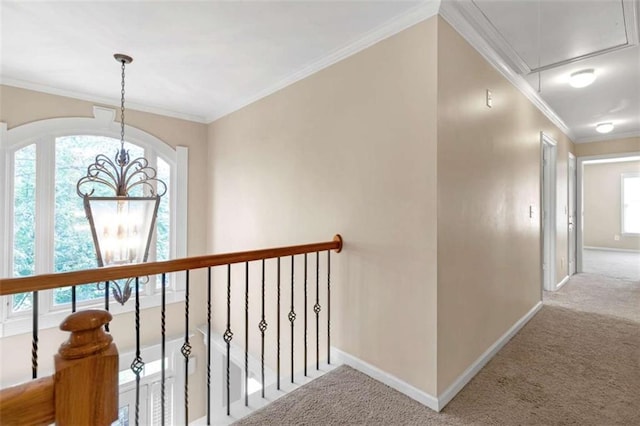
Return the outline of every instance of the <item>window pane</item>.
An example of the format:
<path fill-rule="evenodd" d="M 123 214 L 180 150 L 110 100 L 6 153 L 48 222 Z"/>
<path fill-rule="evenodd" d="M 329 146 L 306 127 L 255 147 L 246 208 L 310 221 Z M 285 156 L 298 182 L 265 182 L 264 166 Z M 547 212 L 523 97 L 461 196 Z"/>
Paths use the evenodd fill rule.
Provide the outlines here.
<path fill-rule="evenodd" d="M 35 199 L 36 177 L 36 148 L 34 143 L 17 151 L 14 157 L 14 217 L 20 220 L 15 220 L 13 224 L 13 276 L 26 276 L 35 274 Z M 12 308 L 13 312 L 31 309 L 31 292 L 12 296 Z"/>
<path fill-rule="evenodd" d="M 97 267 L 96 255 L 89 225 L 84 210 L 82 198 L 77 194 L 76 185 L 79 179 L 86 175 L 88 166 L 95 161 L 97 155 L 102 154 L 114 159 L 120 148 L 119 139 L 97 136 L 76 135 L 57 138 L 55 150 L 56 154 L 55 175 L 56 180 L 54 246 L 54 271 L 59 272 L 93 268 Z M 76 287 L 77 301 L 90 300 L 104 297 L 104 290 L 100 290 L 93 284 Z M 54 304 L 71 303 L 71 289 L 68 287 L 54 290 Z M 99 196 L 114 196 L 114 190 L 104 185 L 96 185 L 94 195 Z M 127 143 L 124 148 L 129 150 L 131 159 L 144 155 L 141 147 Z M 90 190 L 89 186 L 82 189 Z"/>

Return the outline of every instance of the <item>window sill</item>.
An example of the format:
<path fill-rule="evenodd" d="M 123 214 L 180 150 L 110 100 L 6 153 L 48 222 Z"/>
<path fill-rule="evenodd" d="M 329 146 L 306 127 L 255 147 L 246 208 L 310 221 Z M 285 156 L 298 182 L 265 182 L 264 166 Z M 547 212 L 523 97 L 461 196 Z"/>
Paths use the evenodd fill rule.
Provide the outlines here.
<path fill-rule="evenodd" d="M 0 324 L 0 338 L 8 337 L 32 332 L 32 316 L 30 312 L 8 318 Z M 38 329 L 41 330 L 55 328 L 59 327 L 63 320 L 71 313 L 69 309 L 51 311 L 38 316 Z M 110 313 L 114 316 L 135 311 L 135 302 L 133 297 L 123 306 L 116 302 L 110 304 Z M 140 309 L 143 310 L 161 306 L 161 294 L 157 294 L 150 296 L 140 296 Z M 183 302 L 185 295 L 185 291 L 166 291 L 166 305 Z M 96 303 L 79 305 L 77 310 L 96 309 L 104 309 L 104 301 L 100 301 Z"/>

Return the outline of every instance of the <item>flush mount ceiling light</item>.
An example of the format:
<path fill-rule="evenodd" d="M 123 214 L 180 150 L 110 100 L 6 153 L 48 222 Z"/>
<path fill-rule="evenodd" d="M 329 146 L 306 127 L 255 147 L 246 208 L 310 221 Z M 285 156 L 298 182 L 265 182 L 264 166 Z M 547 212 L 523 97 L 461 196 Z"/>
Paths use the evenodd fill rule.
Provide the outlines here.
<path fill-rule="evenodd" d="M 605 134 L 611 132 L 614 128 L 614 127 L 613 123 L 609 122 L 604 122 L 606 123 L 600 123 L 596 125 L 596 131 L 602 134 Z"/>
<path fill-rule="evenodd" d="M 588 86 L 594 82 L 596 78 L 596 75 L 594 69 L 585 69 L 572 73 L 569 78 L 569 83 L 572 87 L 577 88 L 582 88 Z"/>
<path fill-rule="evenodd" d="M 157 178 L 157 173 L 144 156 L 130 160 L 129 151 L 125 149 L 125 65 L 132 63 L 132 58 L 122 54 L 114 54 L 115 59 L 121 64 L 121 97 L 120 148 L 113 159 L 101 153 L 96 157 L 95 162 L 88 166 L 87 174 L 77 182 L 77 194 L 84 199 L 85 212 L 89 221 L 99 266 L 120 265 L 133 263 L 146 262 L 153 233 L 160 199 L 166 192 L 166 184 Z M 123 305 L 131 294 L 131 280 L 127 280 L 122 289 L 117 282 L 108 282 L 106 290 L 107 297 L 111 288 L 114 298 Z"/>

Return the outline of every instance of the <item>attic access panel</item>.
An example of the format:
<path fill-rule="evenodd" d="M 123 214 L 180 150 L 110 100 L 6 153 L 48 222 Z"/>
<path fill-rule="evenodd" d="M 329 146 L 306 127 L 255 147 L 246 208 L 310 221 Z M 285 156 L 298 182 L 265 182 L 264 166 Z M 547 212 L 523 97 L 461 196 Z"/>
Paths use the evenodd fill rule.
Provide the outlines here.
<path fill-rule="evenodd" d="M 625 25 L 634 21 L 633 17 L 625 16 L 624 0 L 577 1 L 573 0 L 534 0 L 516 1 L 472 0 L 473 4 L 477 7 L 490 24 L 503 45 L 508 45 L 511 55 L 517 55 L 513 62 L 520 64 L 520 72 L 532 72 L 553 67 L 583 57 L 607 50 L 625 46 L 632 43 Z"/>

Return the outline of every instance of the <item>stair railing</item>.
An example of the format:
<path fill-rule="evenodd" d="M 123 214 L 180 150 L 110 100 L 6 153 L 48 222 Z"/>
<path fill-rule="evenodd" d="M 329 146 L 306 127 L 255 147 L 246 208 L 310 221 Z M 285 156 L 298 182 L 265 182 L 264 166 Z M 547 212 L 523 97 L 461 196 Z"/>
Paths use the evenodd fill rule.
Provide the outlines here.
<path fill-rule="evenodd" d="M 154 275 L 161 275 L 161 400 L 160 424 L 165 425 L 165 378 L 166 274 L 181 271 L 186 274 L 184 343 L 181 349 L 185 366 L 184 400 L 184 420 L 178 423 L 189 424 L 189 393 L 188 374 L 191 351 L 189 314 L 191 305 L 189 275 L 192 270 L 207 269 L 207 368 L 206 379 L 207 397 L 206 420 L 209 425 L 212 417 L 211 390 L 212 267 L 226 266 L 226 323 L 223 336 L 226 347 L 226 414 L 230 416 L 230 345 L 233 338 L 231 319 L 232 265 L 244 263 L 245 267 L 245 337 L 249 332 L 249 262 L 261 261 L 261 316 L 257 326 L 261 335 L 261 364 L 262 398 L 264 398 L 264 374 L 265 336 L 268 326 L 265 320 L 265 261 L 276 259 L 278 272 L 272 283 L 277 286 L 277 389 L 280 390 L 282 372 L 280 363 L 281 347 L 281 313 L 285 314 L 290 323 L 291 381 L 294 382 L 294 330 L 297 314 L 294 299 L 295 256 L 304 256 L 303 286 L 304 296 L 304 376 L 307 376 L 308 352 L 308 281 L 314 282 L 308 278 L 308 256 L 315 253 L 315 303 L 312 307 L 315 317 L 315 335 L 316 369 L 320 369 L 320 312 L 324 310 L 320 303 L 320 254 L 326 252 L 326 278 L 322 281 L 326 288 L 326 362 L 330 364 L 331 314 L 331 251 L 340 252 L 343 246 L 342 236 L 336 235 L 332 241 L 309 244 L 129 265 L 15 278 L 0 278 L 0 296 L 123 279 L 135 279 L 135 309 L 136 355 L 130 367 L 136 378 L 135 425 L 139 424 L 139 398 L 141 373 L 145 362 L 141 359 L 140 334 L 139 278 Z M 60 328 L 72 332 L 68 342 L 62 345 L 55 359 L 56 372 L 54 376 L 38 379 L 0 392 L 0 422 L 10 424 L 48 424 L 55 420 L 56 424 L 109 424 L 117 418 L 118 404 L 118 354 L 110 335 L 104 332 L 112 316 L 106 311 L 88 310 L 74 313 L 63 322 Z M 290 286 L 289 312 L 281 311 L 281 294 L 282 278 L 288 279 Z M 37 319 L 34 315 L 32 362 L 35 380 L 37 376 Z M 248 404 L 248 336 L 245 341 L 245 406 Z M 108 377 L 100 378 L 90 373 L 98 363 Z M 70 385 L 84 376 L 81 381 L 92 389 Z M 288 264 L 291 272 L 283 277 L 283 258 Z"/>

